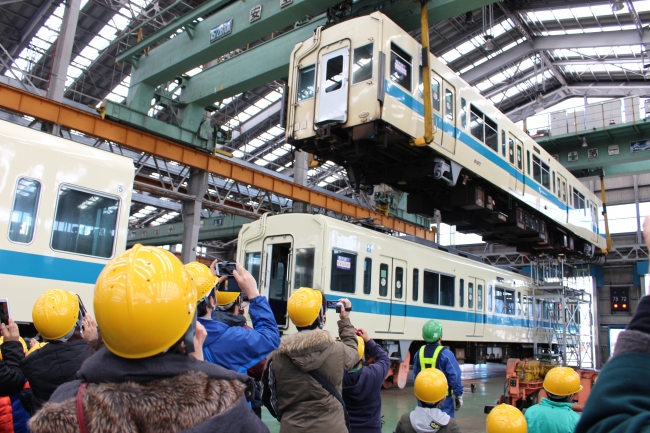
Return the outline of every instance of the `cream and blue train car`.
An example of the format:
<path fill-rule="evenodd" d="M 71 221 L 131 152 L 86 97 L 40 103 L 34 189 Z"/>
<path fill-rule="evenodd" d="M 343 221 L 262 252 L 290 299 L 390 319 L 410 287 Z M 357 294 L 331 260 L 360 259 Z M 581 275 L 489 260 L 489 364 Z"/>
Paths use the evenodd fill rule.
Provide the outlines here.
<path fill-rule="evenodd" d="M 367 329 L 373 338 L 380 340 L 396 359 L 403 361 L 408 351 L 412 354 L 421 340 L 422 325 L 429 319 L 439 319 L 444 325 L 443 341 L 454 349 L 459 358 L 482 362 L 489 358 L 488 347 L 508 348 L 509 354 L 521 356 L 526 347 L 532 356 L 533 331 L 549 326 L 540 302 L 534 309 L 529 277 L 487 265 L 477 260 L 444 251 L 423 240 L 393 236 L 322 215 L 300 214 L 268 216 L 243 226 L 238 237 L 238 260 L 256 277 L 262 295 L 268 298 L 280 330 L 284 333 L 294 333 L 295 328 L 287 317 L 287 301 L 292 292 L 300 287 L 314 287 L 322 289 L 330 301 L 345 297 L 351 300 L 353 307 L 351 319 L 354 326 Z M 336 333 L 337 314 L 329 310 L 326 329 Z"/>
<path fill-rule="evenodd" d="M 591 255 L 605 247 L 605 239 L 598 229 L 597 214 L 602 202 L 554 158 L 455 73 L 441 60 L 429 54 L 432 82 L 433 141 L 429 146 L 415 147 L 409 141 L 424 134 L 424 110 L 421 45 L 384 15 L 378 12 L 315 31 L 313 38 L 296 45 L 292 53 L 287 97 L 286 138 L 291 144 L 315 155 L 322 160 L 330 160 L 344 167 L 353 185 L 362 189 L 385 183 L 409 193 L 408 212 L 432 216 L 435 209 L 441 210 L 443 222 L 457 225 L 459 231 L 481 234 L 486 241 L 520 246 L 520 251 L 537 252 L 561 252 Z"/>
<path fill-rule="evenodd" d="M 17 322 L 25 324 L 32 322 L 32 308 L 38 296 L 48 289 L 57 288 L 73 291 L 80 295 L 86 307 L 92 312 L 94 285 L 100 272 L 109 260 L 125 250 L 134 172 L 133 159 L 127 158 L 15 124 L 0 121 L 0 298 L 8 299 L 10 316 Z"/>

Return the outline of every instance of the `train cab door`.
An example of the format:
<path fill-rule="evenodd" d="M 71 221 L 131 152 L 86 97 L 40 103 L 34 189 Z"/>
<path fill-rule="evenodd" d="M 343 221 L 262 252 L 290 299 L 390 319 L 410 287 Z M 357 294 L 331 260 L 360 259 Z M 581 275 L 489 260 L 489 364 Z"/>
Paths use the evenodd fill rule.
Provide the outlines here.
<path fill-rule="evenodd" d="M 516 194 L 523 196 L 524 190 L 523 156 L 523 144 L 510 133 L 508 135 L 508 161 L 514 170 L 514 175 L 509 176 L 509 189 Z"/>
<path fill-rule="evenodd" d="M 291 270 L 293 237 L 289 235 L 268 237 L 264 240 L 260 290 L 262 295 L 267 298 L 275 319 L 280 329 L 287 329 L 289 322 L 287 311 L 287 304 L 291 287 Z"/>
<path fill-rule="evenodd" d="M 456 115 L 455 110 L 456 98 L 456 89 L 446 81 L 442 79 L 443 91 L 442 95 L 443 99 L 443 118 L 446 125 L 444 129 L 445 134 L 442 140 L 442 147 L 451 152 L 452 154 L 455 153 L 456 139 Z"/>
<path fill-rule="evenodd" d="M 396 333 L 403 333 L 406 316 L 407 279 L 407 271 L 406 262 L 398 259 L 392 259 L 392 274 L 393 276 L 391 296 L 391 315 L 389 327 L 389 332 Z"/>
<path fill-rule="evenodd" d="M 484 313 L 485 301 L 485 284 L 484 280 L 471 277 L 467 278 L 467 307 L 470 313 L 470 317 L 473 317 L 473 333 L 466 336 L 469 337 L 483 337 L 486 316 Z"/>
<path fill-rule="evenodd" d="M 321 125 L 331 123 L 347 123 L 349 75 L 349 58 L 350 48 L 349 41 L 341 41 L 330 45 L 319 52 L 317 88 L 315 98 L 315 125 Z"/>

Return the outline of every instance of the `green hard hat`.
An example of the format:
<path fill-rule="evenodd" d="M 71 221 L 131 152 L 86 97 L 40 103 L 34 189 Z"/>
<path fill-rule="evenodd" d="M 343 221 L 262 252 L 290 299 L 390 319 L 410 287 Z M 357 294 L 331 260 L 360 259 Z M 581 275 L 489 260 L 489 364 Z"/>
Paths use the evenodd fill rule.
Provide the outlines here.
<path fill-rule="evenodd" d="M 422 329 L 422 336 L 425 342 L 430 343 L 436 342 L 441 339 L 442 333 L 442 324 L 435 320 L 430 320 L 426 322 Z"/>

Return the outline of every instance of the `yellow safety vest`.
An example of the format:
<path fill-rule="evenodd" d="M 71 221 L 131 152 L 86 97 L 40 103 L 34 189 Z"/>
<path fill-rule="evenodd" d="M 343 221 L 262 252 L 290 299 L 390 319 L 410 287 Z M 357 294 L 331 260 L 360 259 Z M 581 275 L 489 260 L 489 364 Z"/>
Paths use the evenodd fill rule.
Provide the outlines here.
<path fill-rule="evenodd" d="M 426 345 L 421 347 L 419 351 L 419 358 L 420 366 L 421 370 L 428 368 L 437 368 L 437 360 L 440 353 L 444 347 L 440 345 L 436 348 L 434 352 L 433 357 L 429 358 L 425 357 L 424 353 L 425 351 Z M 453 390 L 450 388 L 447 393 L 448 396 L 453 394 Z"/>

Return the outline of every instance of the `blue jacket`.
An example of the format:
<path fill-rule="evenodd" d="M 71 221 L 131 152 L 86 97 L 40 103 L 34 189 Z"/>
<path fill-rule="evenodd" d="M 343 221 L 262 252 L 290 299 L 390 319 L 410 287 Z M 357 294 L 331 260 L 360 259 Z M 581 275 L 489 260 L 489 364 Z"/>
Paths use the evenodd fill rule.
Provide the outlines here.
<path fill-rule="evenodd" d="M 461 376 L 461 371 L 458 363 L 454 355 L 449 349 L 445 347 L 440 352 L 437 360 L 437 364 L 435 367 L 444 373 L 447 379 L 449 387 L 453 390 L 453 395 L 447 397 L 443 403 L 439 408 L 453 418 L 454 416 L 454 396 L 462 396 L 463 392 L 463 386 Z M 437 342 L 424 345 L 420 350 L 425 350 L 425 357 L 429 358 L 432 357 L 436 349 L 439 345 Z M 413 367 L 413 378 L 415 378 L 421 369 L 419 358 L 419 351 L 414 354 Z"/>
<path fill-rule="evenodd" d="M 357 370 L 345 371 L 342 384 L 342 394 L 349 416 L 351 433 L 381 433 L 381 388 L 390 366 L 390 360 L 383 348 L 373 340 L 369 340 L 365 345 L 365 352 L 368 357 L 373 357 L 376 362 L 368 366 L 364 366 Z"/>
<path fill-rule="evenodd" d="M 203 346 L 204 360 L 245 375 L 248 369 L 258 363 L 279 346 L 280 342 L 280 337 L 277 325 L 267 299 L 261 295 L 250 301 L 249 312 L 254 329 L 248 329 L 237 326 L 229 327 L 226 323 L 206 318 L 198 318 L 199 322 L 205 327 L 208 334 Z"/>

